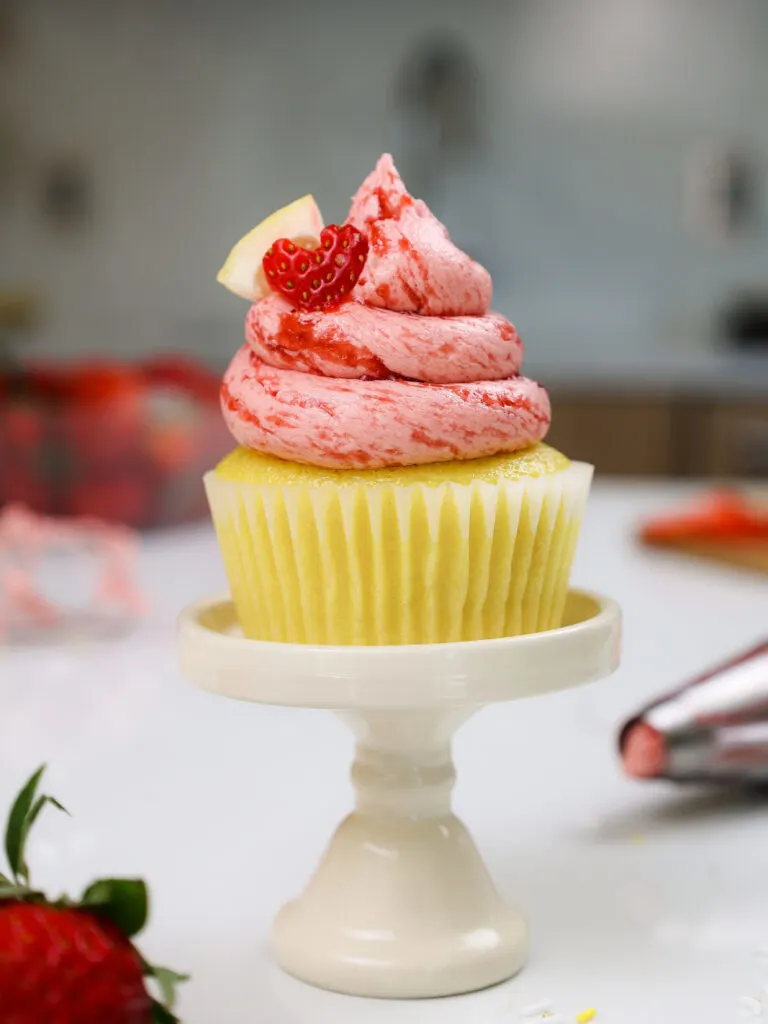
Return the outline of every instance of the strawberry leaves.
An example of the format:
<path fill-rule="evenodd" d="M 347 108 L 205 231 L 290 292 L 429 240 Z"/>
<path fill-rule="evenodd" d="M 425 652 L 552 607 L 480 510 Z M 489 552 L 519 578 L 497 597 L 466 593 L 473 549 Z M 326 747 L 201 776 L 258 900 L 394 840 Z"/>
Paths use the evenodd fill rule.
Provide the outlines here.
<path fill-rule="evenodd" d="M 148 915 L 148 897 L 145 883 L 141 880 L 123 879 L 103 879 L 94 883 L 86 889 L 81 899 L 79 906 L 111 921 L 130 939 L 143 929 Z M 165 967 L 154 966 L 139 955 L 144 975 L 154 981 L 161 994 L 161 1000 L 151 999 L 151 1024 L 178 1024 L 178 1018 L 171 1012 L 176 1001 L 176 986 L 188 979 L 188 975 L 181 974 Z"/>
<path fill-rule="evenodd" d="M 33 891 L 28 885 L 18 884 L 8 880 L 4 876 L 0 876 L 0 901 L 7 900 L 29 900 L 42 899 L 42 893 Z"/>
<path fill-rule="evenodd" d="M 145 926 L 148 915 L 148 897 L 145 883 L 141 880 L 129 879 L 102 879 L 89 886 L 84 892 L 79 905 L 111 921 L 129 938 L 138 934 Z"/>
<path fill-rule="evenodd" d="M 179 1019 L 165 1006 L 156 1000 L 153 999 L 151 1003 L 151 1024 L 180 1024 Z"/>
<path fill-rule="evenodd" d="M 44 794 L 36 798 L 38 786 L 46 767 L 42 764 L 26 783 L 17 797 L 11 809 L 8 820 L 5 839 L 5 849 L 14 882 L 18 885 L 29 885 L 29 872 L 25 857 L 25 846 L 28 833 L 44 806 L 48 803 L 67 814 L 66 809 L 53 797 Z"/>
<path fill-rule="evenodd" d="M 176 986 L 187 980 L 189 976 L 178 973 L 168 968 L 153 966 L 141 957 L 142 965 L 145 975 L 154 981 L 161 993 L 162 1001 L 151 999 L 151 1024 L 179 1024 L 178 1019 L 172 1012 L 176 999 Z"/>
<path fill-rule="evenodd" d="M 172 1012 L 176 999 L 176 986 L 188 979 L 188 975 L 180 974 L 168 968 L 160 967 L 155 967 L 142 960 L 143 967 L 146 975 L 154 980 L 160 990 L 162 1001 L 152 999 L 152 1024 L 179 1024 Z"/>
<path fill-rule="evenodd" d="M 66 809 L 54 798 L 46 794 L 38 795 L 38 788 L 46 766 L 42 765 L 27 781 L 14 802 L 8 818 L 5 840 L 5 848 L 11 875 L 0 874 L 0 914 L 5 901 L 41 904 L 62 910 L 75 908 L 110 922 L 125 936 L 126 944 L 144 928 L 148 918 L 149 902 L 146 884 L 140 879 L 100 879 L 86 888 L 79 902 L 75 902 L 64 896 L 55 901 L 48 901 L 42 892 L 34 891 L 29 885 L 29 870 L 25 856 L 25 846 L 29 831 L 44 807 L 49 804 L 66 813 Z M 179 1024 L 178 1019 L 172 1012 L 176 995 L 176 986 L 189 978 L 168 968 L 151 966 L 134 948 L 145 976 L 157 986 L 161 999 L 150 998 L 151 1024 Z"/>
<path fill-rule="evenodd" d="M 152 967 L 147 964 L 147 973 L 154 978 L 158 985 L 162 994 L 164 1003 L 167 1007 L 172 1009 L 175 1002 L 176 994 L 176 985 L 187 980 L 189 976 L 178 973 L 168 968 L 160 967 Z"/>

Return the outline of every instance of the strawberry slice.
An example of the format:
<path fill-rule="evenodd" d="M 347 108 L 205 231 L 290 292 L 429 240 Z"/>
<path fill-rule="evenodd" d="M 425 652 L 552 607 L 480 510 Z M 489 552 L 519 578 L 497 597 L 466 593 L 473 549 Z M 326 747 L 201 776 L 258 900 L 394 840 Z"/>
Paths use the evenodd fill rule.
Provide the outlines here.
<path fill-rule="evenodd" d="M 307 249 L 286 238 L 276 240 L 263 257 L 262 263 L 270 286 L 288 300 L 293 306 L 306 310 L 328 309 L 336 307 L 346 301 L 359 278 L 367 257 L 369 246 L 368 238 L 350 223 L 342 226 L 329 225 L 321 231 L 319 247 L 315 250 Z"/>
<path fill-rule="evenodd" d="M 666 544 L 678 541 L 741 540 L 768 540 L 768 506 L 761 506 L 752 503 L 736 492 L 727 490 L 719 490 L 701 499 L 698 505 L 679 514 L 660 517 L 646 524 L 641 531 L 641 539 L 650 544 Z"/>

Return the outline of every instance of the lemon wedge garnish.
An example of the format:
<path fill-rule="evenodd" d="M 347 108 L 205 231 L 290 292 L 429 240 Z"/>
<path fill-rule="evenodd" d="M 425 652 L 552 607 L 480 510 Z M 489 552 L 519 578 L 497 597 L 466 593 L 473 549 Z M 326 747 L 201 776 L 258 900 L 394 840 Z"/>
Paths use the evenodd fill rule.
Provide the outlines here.
<path fill-rule="evenodd" d="M 278 238 L 287 238 L 299 245 L 314 249 L 319 243 L 319 236 L 324 226 L 321 213 L 312 195 L 306 195 L 273 213 L 250 231 L 234 246 L 217 276 L 217 281 L 235 294 L 252 301 L 262 298 L 271 291 L 262 266 L 262 260 L 265 253 Z"/>

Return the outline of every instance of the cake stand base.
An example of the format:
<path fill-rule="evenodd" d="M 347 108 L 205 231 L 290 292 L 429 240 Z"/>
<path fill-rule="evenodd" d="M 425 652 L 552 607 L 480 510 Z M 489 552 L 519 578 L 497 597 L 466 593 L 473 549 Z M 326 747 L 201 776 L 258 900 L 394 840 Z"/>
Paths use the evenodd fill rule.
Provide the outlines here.
<path fill-rule="evenodd" d="M 396 998 L 437 997 L 484 988 L 510 977 L 524 965 L 528 951 L 528 929 L 522 914 L 501 902 L 472 839 L 463 824 L 453 816 L 413 822 L 373 819 L 354 813 L 341 824 L 304 895 L 283 909 L 273 929 L 273 943 L 277 962 L 292 975 L 316 985 L 349 994 Z"/>
<path fill-rule="evenodd" d="M 521 914 L 501 901 L 471 836 L 451 811 L 451 792 L 456 778 L 449 745 L 455 732 L 477 709 L 494 702 L 532 696 L 601 678 L 615 669 L 619 659 L 620 612 L 612 600 L 572 590 L 562 629 L 522 637 L 467 643 L 377 648 L 312 647 L 247 640 L 239 636 L 233 607 L 227 599 L 207 600 L 184 611 L 180 628 L 182 666 L 186 675 L 207 689 L 233 697 L 265 703 L 334 709 L 354 732 L 357 744 L 352 773 L 357 808 L 338 828 L 304 894 L 283 909 L 273 928 L 275 958 L 287 972 L 314 985 L 357 996 L 400 998 L 442 997 L 483 988 L 511 977 L 524 965 L 528 950 L 528 928 Z"/>

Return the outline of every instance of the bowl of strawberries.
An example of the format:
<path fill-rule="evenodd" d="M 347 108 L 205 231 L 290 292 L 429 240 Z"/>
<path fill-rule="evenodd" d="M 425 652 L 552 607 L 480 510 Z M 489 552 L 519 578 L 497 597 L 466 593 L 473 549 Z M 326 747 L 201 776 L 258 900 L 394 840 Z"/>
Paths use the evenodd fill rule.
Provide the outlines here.
<path fill-rule="evenodd" d="M 0 504 L 18 502 L 47 515 L 89 517 L 145 528 L 182 523 L 208 514 L 201 475 L 232 446 L 218 409 L 219 377 L 195 361 L 171 354 L 132 364 L 115 361 L 91 360 L 68 363 L 33 363 L 0 371 Z"/>

